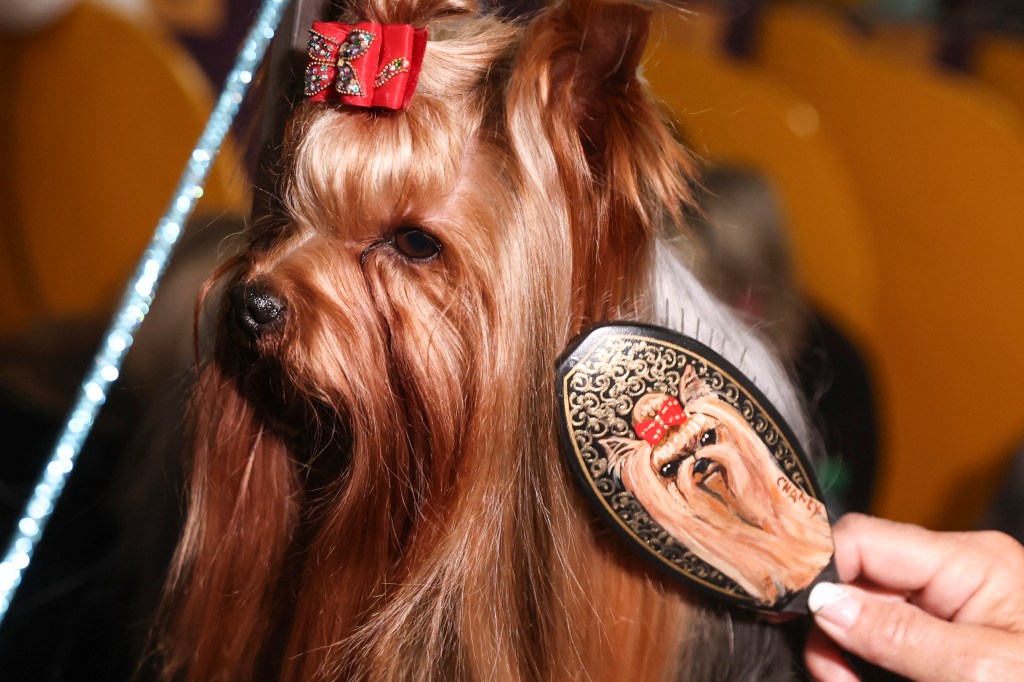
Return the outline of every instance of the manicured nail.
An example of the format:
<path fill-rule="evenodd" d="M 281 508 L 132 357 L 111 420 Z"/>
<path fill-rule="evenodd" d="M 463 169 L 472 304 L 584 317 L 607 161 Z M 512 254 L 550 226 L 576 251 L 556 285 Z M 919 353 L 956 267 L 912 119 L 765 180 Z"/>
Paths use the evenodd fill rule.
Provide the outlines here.
<path fill-rule="evenodd" d="M 822 582 L 813 587 L 808 597 L 808 606 L 812 613 L 818 618 L 834 624 L 845 630 L 850 628 L 856 621 L 860 610 L 860 603 L 842 586 L 827 582 Z"/>

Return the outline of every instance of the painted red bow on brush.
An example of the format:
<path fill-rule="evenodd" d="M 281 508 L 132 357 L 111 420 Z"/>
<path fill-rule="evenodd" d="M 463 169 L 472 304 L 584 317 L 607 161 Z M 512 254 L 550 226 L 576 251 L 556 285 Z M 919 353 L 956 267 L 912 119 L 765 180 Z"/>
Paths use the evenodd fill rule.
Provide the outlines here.
<path fill-rule="evenodd" d="M 309 62 L 306 70 L 304 95 L 311 101 L 324 101 L 337 98 L 344 104 L 365 107 L 381 107 L 396 110 L 405 109 L 413 97 L 420 71 L 428 35 L 427 28 L 416 29 L 409 24 L 381 24 L 373 22 L 363 22 L 353 25 L 335 22 L 313 22 L 308 45 Z"/>
<path fill-rule="evenodd" d="M 673 397 L 668 397 L 663 403 L 653 418 L 639 421 L 634 427 L 637 434 L 651 445 L 656 445 L 662 441 L 670 427 L 677 425 L 685 424 L 689 419 L 678 400 Z"/>

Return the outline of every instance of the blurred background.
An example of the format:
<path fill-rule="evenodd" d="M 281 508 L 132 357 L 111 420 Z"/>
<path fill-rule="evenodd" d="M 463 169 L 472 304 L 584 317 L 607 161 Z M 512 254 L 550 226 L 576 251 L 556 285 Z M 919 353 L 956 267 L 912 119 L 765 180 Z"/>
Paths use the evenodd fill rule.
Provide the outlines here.
<path fill-rule="evenodd" d="M 755 324 L 790 363 L 808 395 L 827 446 L 821 472 L 836 510 L 862 510 L 939 529 L 998 527 L 1022 537 L 1024 524 L 1024 351 L 1024 0 L 863 0 L 803 2 L 737 0 L 687 3 L 688 13 L 660 17 L 643 73 L 704 170 L 693 219 L 698 269 L 721 296 Z M 121 291 L 169 198 L 256 8 L 257 0 L 4 0 L 0 7 L 0 534 L 6 537 L 28 496 Z M 201 281 L 230 248 L 252 205 L 260 144 L 258 111 L 249 106 L 214 168 L 197 212 L 0 634 L 0 665 L 6 679 L 128 679 L 135 669 L 177 530 L 181 506 L 180 417 L 189 388 L 193 303 Z"/>

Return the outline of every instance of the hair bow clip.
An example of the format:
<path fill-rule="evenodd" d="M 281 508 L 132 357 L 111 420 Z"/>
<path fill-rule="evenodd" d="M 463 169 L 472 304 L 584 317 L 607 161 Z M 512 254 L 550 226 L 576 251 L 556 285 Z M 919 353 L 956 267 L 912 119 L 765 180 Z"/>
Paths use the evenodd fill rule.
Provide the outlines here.
<path fill-rule="evenodd" d="M 684 425 L 690 418 L 685 412 L 680 403 L 676 398 L 669 396 L 664 401 L 652 418 L 638 421 L 633 428 L 637 434 L 651 445 L 658 445 L 664 438 L 671 426 Z"/>
<path fill-rule="evenodd" d="M 335 22 L 314 22 L 310 32 L 304 93 L 309 101 L 326 101 L 336 99 L 347 105 L 366 107 L 380 107 L 395 110 L 405 109 L 411 101 L 417 84 L 428 35 L 427 28 L 417 29 L 407 24 L 381 24 L 373 22 L 361 22 L 354 25 Z"/>

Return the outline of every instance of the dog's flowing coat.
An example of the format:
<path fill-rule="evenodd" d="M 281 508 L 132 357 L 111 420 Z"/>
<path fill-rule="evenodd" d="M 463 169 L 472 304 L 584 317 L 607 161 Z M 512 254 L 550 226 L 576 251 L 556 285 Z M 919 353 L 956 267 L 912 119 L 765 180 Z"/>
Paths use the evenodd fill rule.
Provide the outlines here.
<path fill-rule="evenodd" d="M 657 321 L 709 339 L 726 352 L 745 348 L 741 369 L 754 370 L 770 397 L 793 415 L 794 398 L 765 352 L 705 292 L 659 241 L 658 232 L 680 219 L 690 166 L 636 76 L 650 21 L 647 10 L 634 5 L 568 0 L 541 13 L 525 28 L 478 16 L 467 0 L 355 0 L 347 18 L 429 26 L 431 35 L 415 100 L 406 112 L 388 113 L 312 103 L 299 108 L 288 127 L 281 194 L 288 220 L 253 239 L 250 248 L 223 270 L 222 279 L 267 290 L 283 303 L 282 316 L 253 339 L 231 329 L 232 307 L 224 305 L 212 359 L 203 363 L 193 404 L 189 514 L 169 588 L 159 649 L 165 677 L 202 680 L 427 679 L 757 679 L 787 668 L 776 631 L 700 604 L 682 590 L 665 584 L 597 528 L 558 456 L 553 384 L 555 359 L 566 343 L 587 324 L 615 318 Z M 412 226 L 437 238 L 443 249 L 435 259 L 411 259 L 395 245 L 395 232 Z"/>

